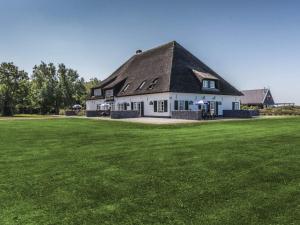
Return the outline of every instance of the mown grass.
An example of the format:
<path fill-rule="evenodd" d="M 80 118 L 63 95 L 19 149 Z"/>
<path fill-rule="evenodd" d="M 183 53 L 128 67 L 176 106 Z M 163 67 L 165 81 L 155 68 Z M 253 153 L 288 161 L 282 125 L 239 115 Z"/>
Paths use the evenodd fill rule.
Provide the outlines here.
<path fill-rule="evenodd" d="M 82 119 L 15 120 L 0 121 L 0 224 L 116 224 L 264 224 L 300 224 L 300 117 L 289 118 L 179 125 L 147 125 L 107 121 L 97 121 Z"/>

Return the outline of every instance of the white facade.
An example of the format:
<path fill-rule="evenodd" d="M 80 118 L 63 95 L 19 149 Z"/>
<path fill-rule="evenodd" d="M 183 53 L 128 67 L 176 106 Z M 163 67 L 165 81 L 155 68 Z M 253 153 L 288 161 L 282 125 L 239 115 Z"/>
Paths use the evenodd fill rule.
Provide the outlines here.
<path fill-rule="evenodd" d="M 135 103 L 144 102 L 144 116 L 163 117 L 171 117 L 171 112 L 175 110 L 175 100 L 180 101 L 190 101 L 189 110 L 198 110 L 198 105 L 193 104 L 196 102 L 202 100 L 209 102 L 218 102 L 218 115 L 223 115 L 223 110 L 232 110 L 233 104 L 235 102 L 238 110 L 240 106 L 240 96 L 221 95 L 205 94 L 176 93 L 167 92 L 165 93 L 161 93 L 140 95 L 132 96 L 118 97 L 114 97 L 114 104 L 113 109 L 118 111 L 118 104 L 122 104 L 127 103 L 128 105 L 127 109 L 130 110 L 131 108 L 131 103 Z M 86 103 L 86 110 L 91 111 L 99 110 L 101 105 L 105 103 L 105 99 L 97 99 L 93 100 L 88 100 Z M 161 103 L 161 101 L 167 101 L 167 112 L 164 112 L 164 110 L 158 106 L 157 112 L 154 112 L 154 106 L 153 102 L 157 101 Z M 159 112 L 160 109 L 163 112 Z"/>

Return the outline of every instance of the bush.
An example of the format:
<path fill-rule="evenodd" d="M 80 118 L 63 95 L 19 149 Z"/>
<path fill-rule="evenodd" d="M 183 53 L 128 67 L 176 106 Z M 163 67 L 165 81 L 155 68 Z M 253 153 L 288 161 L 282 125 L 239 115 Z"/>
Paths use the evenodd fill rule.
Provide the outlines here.
<path fill-rule="evenodd" d="M 258 107 L 256 106 L 251 106 L 241 105 L 241 110 L 258 110 Z"/>
<path fill-rule="evenodd" d="M 65 109 L 60 109 L 59 111 L 59 115 L 65 115 Z"/>
<path fill-rule="evenodd" d="M 260 115 L 300 115 L 300 107 L 298 106 L 286 106 L 282 107 L 278 107 L 270 108 L 260 109 Z"/>

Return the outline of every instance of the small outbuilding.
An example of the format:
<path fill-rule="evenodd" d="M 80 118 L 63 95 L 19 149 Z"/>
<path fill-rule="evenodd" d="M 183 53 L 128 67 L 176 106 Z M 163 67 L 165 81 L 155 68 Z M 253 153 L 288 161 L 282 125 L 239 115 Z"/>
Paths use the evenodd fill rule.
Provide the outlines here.
<path fill-rule="evenodd" d="M 243 95 L 242 97 L 241 95 L 241 105 L 250 106 L 256 106 L 259 108 L 265 108 L 274 106 L 275 103 L 270 90 L 265 88 L 264 89 L 246 90 L 242 91 Z"/>

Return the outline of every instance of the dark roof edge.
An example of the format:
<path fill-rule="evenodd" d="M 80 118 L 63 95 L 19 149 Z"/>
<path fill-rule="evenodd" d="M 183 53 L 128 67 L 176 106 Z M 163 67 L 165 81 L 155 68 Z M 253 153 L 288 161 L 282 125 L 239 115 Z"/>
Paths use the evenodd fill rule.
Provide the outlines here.
<path fill-rule="evenodd" d="M 116 77 L 114 77 L 115 75 L 117 78 L 116 73 L 126 66 L 126 64 L 130 63 L 131 59 L 132 61 L 133 59 L 136 55 L 134 55 L 132 56 L 119 67 L 109 76 L 100 83 L 99 85 L 92 87 L 93 89 L 100 88 L 107 83 L 112 79 Z"/>
<path fill-rule="evenodd" d="M 238 94 L 237 96 L 241 96 L 245 95 L 230 83 L 228 82 L 221 76 L 212 69 L 206 64 L 193 54 L 188 50 L 175 41 L 173 41 L 175 47 L 175 44 L 179 47 L 183 49 L 187 53 L 197 61 L 198 61 L 215 75 L 217 75 L 217 77 L 221 80 L 226 83 L 234 89 Z"/>
<path fill-rule="evenodd" d="M 195 93 L 196 92 L 188 92 L 172 91 L 159 91 L 159 92 L 143 93 L 139 93 L 126 95 L 116 96 L 114 96 L 119 98 L 124 97 L 128 97 L 132 96 L 147 95 L 163 93 L 170 93 L 187 94 L 192 94 L 209 95 L 215 95 L 232 96 L 240 96 L 238 95 L 231 94 L 225 93 L 219 93 L 203 92 L 203 91 Z"/>
<path fill-rule="evenodd" d="M 171 44 L 173 45 L 173 48 L 177 42 L 176 41 L 172 41 L 167 43 L 166 43 L 153 48 L 147 50 L 140 53 L 138 54 L 141 55 L 142 55 L 150 52 L 157 49 L 167 46 Z"/>

